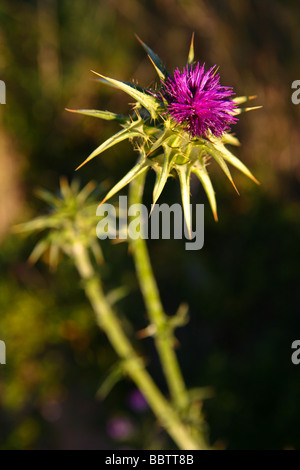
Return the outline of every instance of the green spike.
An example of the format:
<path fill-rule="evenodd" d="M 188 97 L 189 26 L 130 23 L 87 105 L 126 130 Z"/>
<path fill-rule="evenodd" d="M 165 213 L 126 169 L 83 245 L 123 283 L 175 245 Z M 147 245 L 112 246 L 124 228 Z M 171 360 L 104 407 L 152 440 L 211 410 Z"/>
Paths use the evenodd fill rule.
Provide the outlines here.
<path fill-rule="evenodd" d="M 74 196 L 76 197 L 80 190 L 80 184 L 79 179 L 73 179 L 70 184 L 71 191 Z M 92 184 L 95 189 L 95 183 L 92 183 Z M 86 186 L 88 186 L 87 184 Z"/>
<path fill-rule="evenodd" d="M 194 34 L 193 32 L 192 37 L 189 51 L 187 64 L 190 65 L 193 63 L 194 59 Z"/>
<path fill-rule="evenodd" d="M 103 263 L 104 261 L 104 257 L 102 251 L 98 242 L 98 240 L 93 240 L 90 244 L 90 248 L 93 254 L 96 261 L 99 265 Z"/>
<path fill-rule="evenodd" d="M 149 168 L 149 163 L 144 160 L 139 162 L 121 179 L 107 194 L 103 200 L 100 204 L 101 205 L 113 196 L 132 181 L 133 179 L 145 171 Z"/>
<path fill-rule="evenodd" d="M 151 147 L 147 155 L 148 156 L 156 150 L 161 146 L 168 141 L 169 138 L 173 135 L 172 131 L 168 128 L 164 131 L 160 133 L 162 134 L 157 138 Z"/>
<path fill-rule="evenodd" d="M 214 158 L 221 168 L 233 186 L 237 193 L 238 195 L 239 193 L 234 183 L 229 169 L 220 151 L 219 152 L 216 148 L 212 148 L 210 147 L 212 146 L 208 145 L 203 148 L 208 151 L 210 155 Z"/>
<path fill-rule="evenodd" d="M 96 186 L 95 182 L 91 181 L 85 185 L 79 192 L 77 189 L 76 193 L 78 193 L 76 197 L 77 197 L 77 200 L 78 204 L 83 203 L 94 190 L 96 187 Z"/>
<path fill-rule="evenodd" d="M 238 139 L 233 135 L 228 133 L 224 133 L 222 137 L 222 142 L 225 144 L 227 144 L 235 146 L 240 146 L 240 143 Z"/>
<path fill-rule="evenodd" d="M 158 74 L 159 78 L 163 81 L 170 75 L 166 68 L 164 66 L 161 60 L 153 50 L 148 46 L 136 35 L 136 37 L 140 43 L 147 53 L 150 59 Z"/>
<path fill-rule="evenodd" d="M 133 82 L 123 81 L 122 83 L 126 84 L 126 85 L 143 93 L 149 94 L 147 88 L 141 86 Z M 97 81 L 106 85 L 108 85 L 114 88 L 119 89 L 119 86 L 116 85 L 111 83 L 106 79 L 102 78 L 98 78 L 94 80 Z"/>
<path fill-rule="evenodd" d="M 215 221 L 218 221 L 217 211 L 217 207 L 214 189 L 211 180 L 207 171 L 204 165 L 204 164 L 199 161 L 198 161 L 194 167 L 193 165 L 192 171 L 199 179 L 207 195 L 211 208 Z"/>
<path fill-rule="evenodd" d="M 84 109 L 74 110 L 66 108 L 64 109 L 69 112 L 81 114 L 98 118 L 106 120 L 112 120 L 124 124 L 129 121 L 129 117 L 124 115 L 117 114 L 109 111 L 95 110 L 90 110 Z"/>
<path fill-rule="evenodd" d="M 257 96 L 255 95 L 251 95 L 253 96 L 242 96 L 233 98 L 233 100 L 231 101 L 233 101 L 237 104 L 243 104 L 243 103 L 256 98 Z"/>
<path fill-rule="evenodd" d="M 69 199 L 67 198 L 72 197 L 72 192 L 67 179 L 66 177 L 61 177 L 60 180 L 60 190 L 62 195 L 64 199 Z"/>
<path fill-rule="evenodd" d="M 263 106 L 256 106 L 254 107 L 238 108 L 239 109 L 235 110 L 235 113 L 233 114 L 238 115 L 242 113 L 247 112 L 254 110 L 263 108 L 261 107 Z"/>
<path fill-rule="evenodd" d="M 86 160 L 76 168 L 76 171 L 104 151 L 122 141 L 136 136 L 140 136 L 141 132 L 136 129 L 137 125 L 137 121 L 135 121 L 129 126 L 123 129 L 108 139 L 92 152 Z M 138 123 L 140 126 L 140 121 Z"/>
<path fill-rule="evenodd" d="M 181 193 L 183 208 L 185 220 L 189 235 L 190 240 L 191 238 L 191 222 L 190 199 L 190 167 L 184 166 L 176 166 L 176 170 L 178 174 L 180 183 Z"/>
<path fill-rule="evenodd" d="M 96 394 L 96 397 L 99 399 L 104 400 L 111 391 L 116 384 L 123 378 L 124 374 L 124 370 L 123 366 L 120 361 L 117 364 L 112 367 L 110 372 L 101 385 Z"/>
<path fill-rule="evenodd" d="M 49 265 L 52 270 L 56 270 L 57 266 L 58 266 L 60 249 L 59 245 L 56 243 L 52 243 L 50 244 L 49 255 Z"/>
<path fill-rule="evenodd" d="M 53 228 L 56 226 L 56 222 L 51 218 L 47 215 L 48 216 L 43 216 L 37 217 L 31 221 L 20 224 L 14 226 L 14 231 L 18 233 L 21 232 L 26 232 L 39 231 L 44 230 L 48 228 Z"/>
<path fill-rule="evenodd" d="M 172 159 L 171 154 L 172 156 L 172 151 L 166 146 L 164 146 L 164 159 L 163 164 L 160 170 L 157 174 L 157 179 L 154 187 L 153 196 L 153 201 L 151 211 L 151 213 L 157 201 L 160 196 L 167 181 L 170 172 L 170 168 Z"/>
<path fill-rule="evenodd" d="M 139 102 L 142 106 L 148 110 L 152 118 L 152 119 L 156 119 L 159 106 L 159 102 L 154 96 L 141 92 L 124 82 L 120 81 L 101 75 L 96 72 L 91 71 L 102 78 L 107 82 L 125 92 L 131 96 Z"/>
<path fill-rule="evenodd" d="M 46 190 L 41 188 L 39 188 L 34 191 L 36 196 L 43 201 L 52 206 L 57 207 L 58 200 L 57 199 L 53 194 Z"/>
<path fill-rule="evenodd" d="M 31 264 L 35 264 L 47 249 L 49 246 L 49 240 L 46 238 L 47 239 L 43 239 L 37 243 L 30 255 L 28 260 Z"/>
<path fill-rule="evenodd" d="M 228 162 L 247 176 L 253 181 L 257 184 L 260 184 L 258 180 L 257 180 L 246 166 L 236 157 L 220 142 L 213 142 L 214 147 L 221 153 L 223 158 Z"/>

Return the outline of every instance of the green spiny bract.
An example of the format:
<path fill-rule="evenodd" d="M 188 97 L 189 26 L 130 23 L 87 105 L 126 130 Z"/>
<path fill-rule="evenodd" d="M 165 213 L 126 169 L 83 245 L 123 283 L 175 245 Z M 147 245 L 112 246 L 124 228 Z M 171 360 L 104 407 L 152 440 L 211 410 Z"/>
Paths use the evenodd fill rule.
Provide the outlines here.
<path fill-rule="evenodd" d="M 112 146 L 128 138 L 139 152 L 139 158 L 136 164 L 108 193 L 102 202 L 105 202 L 140 174 L 151 168 L 156 172 L 156 180 L 153 192 L 153 205 L 156 203 L 170 175 L 174 173 L 178 175 L 181 189 L 182 200 L 186 223 L 189 231 L 191 230 L 190 209 L 190 179 L 192 174 L 196 175 L 200 181 L 207 195 L 215 220 L 217 220 L 217 207 L 214 189 L 207 168 L 207 160 L 212 157 L 220 166 L 227 177 L 236 189 L 227 163 L 235 167 L 255 182 L 259 183 L 245 165 L 227 149 L 226 144 L 236 146 L 240 145 L 238 139 L 229 132 L 224 131 L 221 136 L 215 137 L 208 127 L 206 135 L 193 136 L 184 124 L 179 124 L 172 118 L 164 92 L 164 86 L 171 76 L 158 56 L 144 43 L 139 39 L 147 53 L 158 74 L 161 84 L 157 90 L 147 89 L 133 83 L 120 81 L 97 74 L 100 82 L 122 90 L 136 100 L 132 114 L 127 116 L 116 114 L 108 111 L 88 110 L 68 110 L 70 111 L 109 120 L 117 121 L 121 125 L 122 129 L 99 146 L 77 169 L 81 168 L 85 164 Z M 236 115 L 258 107 L 244 108 L 237 107 L 254 97 L 252 95 L 233 98 L 232 115 Z M 187 71 L 192 70 L 192 65 L 194 61 L 194 48 L 192 39 L 187 62 Z M 219 89 L 228 90 L 228 88 L 220 87 Z"/>
<path fill-rule="evenodd" d="M 44 232 L 44 236 L 36 245 L 29 258 L 30 263 L 34 263 L 47 252 L 47 259 L 49 264 L 52 269 L 56 269 L 61 257 L 61 252 L 72 257 L 72 250 L 75 243 L 79 241 L 92 252 L 96 261 L 100 264 L 103 260 L 102 252 L 98 242 L 95 227 L 99 220 L 96 214 L 97 204 L 91 193 L 95 190 L 95 183 L 91 182 L 81 189 L 77 180 L 72 181 L 70 185 L 65 178 L 61 178 L 60 183 L 60 194 L 57 195 L 42 189 L 37 190 L 37 196 L 42 200 L 48 204 L 49 211 L 44 215 L 37 217 L 28 222 L 15 226 L 15 231 L 22 233 L 31 233 Z"/>

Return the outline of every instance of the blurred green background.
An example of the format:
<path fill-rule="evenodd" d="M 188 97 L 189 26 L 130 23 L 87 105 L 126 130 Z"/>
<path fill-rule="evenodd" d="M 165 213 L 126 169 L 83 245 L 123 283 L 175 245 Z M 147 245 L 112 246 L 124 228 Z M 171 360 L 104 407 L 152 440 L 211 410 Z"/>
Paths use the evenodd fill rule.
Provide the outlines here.
<path fill-rule="evenodd" d="M 7 364 L 0 366 L 0 449 L 169 449 L 174 445 L 162 431 L 130 381 L 119 382 L 104 401 L 97 398 L 97 390 L 117 360 L 103 333 L 96 328 L 92 312 L 79 285 L 77 274 L 68 260 L 63 260 L 57 272 L 51 273 L 43 262 L 31 267 L 26 261 L 37 239 L 33 236 L 28 239 L 12 234 L 11 227 L 46 209 L 33 194 L 37 186 L 57 191 L 60 176 L 75 177 L 74 170 L 93 149 L 119 128 L 114 124 L 68 113 L 63 108 L 96 108 L 128 113 L 128 96 L 93 81 L 91 70 L 122 80 L 134 79 L 147 87 L 156 81 L 155 71 L 135 37 L 136 32 L 163 60 L 170 71 L 185 64 L 191 36 L 194 31 L 196 59 L 209 65 L 219 64 L 222 84 L 232 86 L 238 95 L 255 94 L 263 109 L 242 115 L 235 131 L 242 144 L 237 153 L 260 181 L 259 188 L 233 170 L 241 196 L 237 195 L 216 166 L 211 165 L 219 209 L 219 223 L 214 222 L 203 190 L 195 180 L 192 189 L 192 203 L 205 203 L 205 245 L 201 251 L 185 251 L 183 241 L 149 241 L 151 256 L 167 314 L 173 315 L 182 301 L 189 303 L 190 323 L 178 331 L 178 356 L 189 387 L 212 386 L 215 395 L 203 403 L 211 443 L 226 449 L 300 449 L 300 367 L 291 363 L 291 343 L 300 337 L 299 240 L 300 187 L 299 128 L 300 107 L 291 103 L 291 83 L 300 78 L 300 3 L 296 0 L 152 0 L 76 0 L 2 0 L 0 7 L 0 79 L 6 81 L 7 105 L 0 105 L 0 337 L 7 345 Z M 104 241 L 103 247 L 106 264 L 100 269 L 106 290 L 125 285 L 129 294 L 116 305 L 123 322 L 130 320 L 136 331 L 146 326 L 145 309 L 136 281 L 132 260 L 125 243 L 114 245 Z M 128 143 L 122 143 L 84 167 L 76 175 L 84 185 L 92 179 L 107 189 L 132 167 L 136 157 Z M 146 338 L 138 347 L 147 358 L 150 371 L 163 390 L 165 386 L 152 341 Z M 160 202 L 180 202 L 178 181 L 169 181 Z M 150 195 L 153 181 L 149 175 L 147 186 Z"/>

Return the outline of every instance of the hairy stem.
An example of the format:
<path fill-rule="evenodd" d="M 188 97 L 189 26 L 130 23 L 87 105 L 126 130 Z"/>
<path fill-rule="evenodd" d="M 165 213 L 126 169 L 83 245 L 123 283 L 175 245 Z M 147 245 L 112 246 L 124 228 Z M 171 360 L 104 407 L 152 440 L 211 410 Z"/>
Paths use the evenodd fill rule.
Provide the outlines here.
<path fill-rule="evenodd" d="M 145 239 L 141 237 L 130 241 L 138 279 L 151 323 L 154 328 L 154 337 L 163 370 L 173 402 L 179 410 L 185 410 L 188 404 L 188 397 L 185 385 L 174 349 L 175 339 L 167 317 L 162 306 L 158 289 L 152 269 Z M 129 201 L 130 205 L 135 204 L 141 204 L 145 178 L 145 172 L 132 181 L 130 188 L 130 194 Z"/>
<path fill-rule="evenodd" d="M 104 330 L 116 352 L 122 360 L 124 370 L 131 378 L 144 395 L 153 411 L 160 422 L 181 450 L 199 450 L 207 448 L 204 442 L 200 439 L 195 440 L 191 435 L 190 430 L 181 420 L 178 414 L 168 402 L 161 393 L 146 370 L 143 360 L 134 349 L 124 332 L 117 316 L 107 301 L 103 292 L 101 283 L 99 278 L 96 274 L 90 260 L 87 248 L 80 241 L 73 244 L 73 250 L 72 254 L 77 269 L 81 277 L 84 281 L 84 286 L 85 292 L 95 312 L 98 325 Z"/>

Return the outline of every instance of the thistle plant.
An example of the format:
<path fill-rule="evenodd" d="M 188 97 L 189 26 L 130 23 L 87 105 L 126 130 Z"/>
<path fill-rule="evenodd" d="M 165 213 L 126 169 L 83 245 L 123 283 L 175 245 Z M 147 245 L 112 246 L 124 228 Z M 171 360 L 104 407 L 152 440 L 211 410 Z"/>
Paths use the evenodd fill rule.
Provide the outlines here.
<path fill-rule="evenodd" d="M 186 66 L 181 71 L 177 68 L 173 74 L 169 73 L 158 56 L 144 43 L 140 40 L 158 74 L 159 82 L 154 88 L 145 88 L 130 82 L 124 82 L 101 75 L 95 72 L 100 82 L 126 92 L 135 101 L 129 115 L 122 115 L 109 111 L 80 109 L 70 111 L 120 123 L 121 130 L 101 144 L 78 168 L 123 140 L 129 139 L 138 153 L 138 160 L 130 171 L 107 193 L 102 202 L 106 201 L 130 183 L 129 204 L 138 204 L 142 202 L 146 173 L 151 169 L 155 171 L 156 177 L 153 192 L 153 207 L 158 200 L 170 176 L 178 176 L 186 225 L 191 235 L 190 192 L 190 181 L 192 173 L 199 179 L 207 195 L 214 217 L 217 221 L 217 206 L 213 186 L 207 168 L 209 160 L 215 160 L 235 188 L 228 163 L 257 183 L 256 179 L 244 164 L 228 149 L 227 145 L 239 146 L 239 140 L 230 132 L 230 127 L 236 123 L 240 114 L 253 108 L 241 107 L 251 96 L 236 97 L 231 87 L 221 86 L 217 66 L 207 69 L 194 61 L 194 48 L 192 39 Z M 173 316 L 166 316 L 152 269 L 146 242 L 142 237 L 129 240 L 140 287 L 148 314 L 149 324 L 139 337 L 153 336 L 168 389 L 169 397 L 164 396 L 153 381 L 140 354 L 134 349 L 104 291 L 99 273 L 91 259 L 92 251 L 97 261 L 101 261 L 101 252 L 96 239 L 96 206 L 89 203 L 90 185 L 82 190 L 63 181 L 61 185 L 61 197 L 55 197 L 46 192 L 41 192 L 42 197 L 53 207 L 49 215 L 24 224 L 21 230 L 32 231 L 48 229 L 49 233 L 36 247 L 31 257 L 34 262 L 49 247 L 52 266 L 58 263 L 60 249 L 72 259 L 83 281 L 85 292 L 96 315 L 98 325 L 104 330 L 121 361 L 120 371 L 131 378 L 142 392 L 159 421 L 180 449 L 208 449 L 207 429 L 202 412 L 202 401 L 211 393 L 206 389 L 188 390 L 184 381 L 175 350 L 175 329 L 187 322 L 187 309 L 183 304 Z"/>
<path fill-rule="evenodd" d="M 91 194 L 95 188 L 92 182 L 80 190 L 78 182 L 74 181 L 69 185 L 66 179 L 62 178 L 60 185 L 60 194 L 56 195 L 44 190 L 38 190 L 38 196 L 48 204 L 48 213 L 15 227 L 16 232 L 29 233 L 44 233 L 44 237 L 36 245 L 29 258 L 30 262 L 36 262 L 43 254 L 48 253 L 47 259 L 52 268 L 56 268 L 63 254 L 68 256 L 73 262 L 80 276 L 85 293 L 94 311 L 97 324 L 106 334 L 120 360 L 116 365 L 102 388 L 110 387 L 123 376 L 128 376 L 133 380 L 144 396 L 161 424 L 181 449 L 204 449 L 207 445 L 202 435 L 195 436 L 195 423 L 199 424 L 200 415 L 194 404 L 205 397 L 205 390 L 196 391 L 196 401 L 194 395 L 189 413 L 194 412 L 190 419 L 183 419 L 177 408 L 169 403 L 160 391 L 147 371 L 145 363 L 141 355 L 132 345 L 113 306 L 113 299 L 117 295 L 111 295 L 104 292 L 100 274 L 96 268 L 93 259 L 99 264 L 103 262 L 102 253 L 98 244 L 95 227 L 96 223 L 96 209 L 97 205 Z"/>
<path fill-rule="evenodd" d="M 207 195 L 214 218 L 217 220 L 217 207 L 214 189 L 207 168 L 208 159 L 215 159 L 237 192 L 228 164 L 232 165 L 256 183 L 259 183 L 249 170 L 225 145 L 240 146 L 239 140 L 230 132 L 230 125 L 237 123 L 239 114 L 259 107 L 239 107 L 245 102 L 256 97 L 252 96 L 233 97 L 234 93 L 231 87 L 221 86 L 216 65 L 206 71 L 204 66 L 194 62 L 194 42 L 192 38 L 187 63 L 182 72 L 177 68 L 173 75 L 168 72 L 161 60 L 144 42 L 139 40 L 157 72 L 160 82 L 155 89 L 145 88 L 133 83 L 119 81 L 96 73 L 100 82 L 123 91 L 136 100 L 131 114 L 124 116 L 107 111 L 91 110 L 68 110 L 103 119 L 117 121 L 123 129 L 103 143 L 91 153 L 78 169 L 109 148 L 126 139 L 131 140 L 139 154 L 137 163 L 108 193 L 102 202 L 106 201 L 137 177 L 151 169 L 156 172 L 156 180 L 153 191 L 153 207 L 162 193 L 169 176 L 178 174 L 186 225 L 191 234 L 190 199 L 190 180 L 192 173 L 198 177 Z"/>

